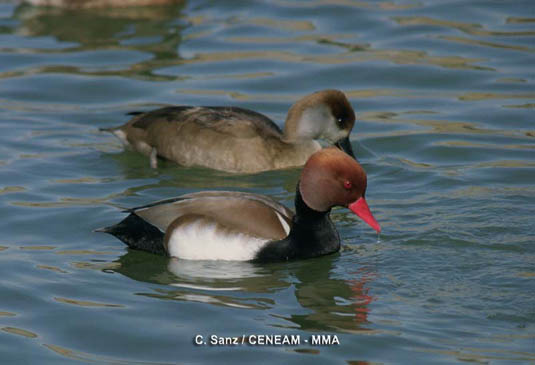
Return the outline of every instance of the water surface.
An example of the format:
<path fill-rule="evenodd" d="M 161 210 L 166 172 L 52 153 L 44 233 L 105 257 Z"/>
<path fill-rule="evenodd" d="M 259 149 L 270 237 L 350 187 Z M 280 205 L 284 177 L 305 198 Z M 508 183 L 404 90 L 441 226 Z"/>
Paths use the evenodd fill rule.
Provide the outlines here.
<path fill-rule="evenodd" d="M 527 363 L 535 361 L 535 127 L 533 113 L 535 102 L 535 4 L 531 1 L 279 1 L 191 1 L 163 7 L 67 11 L 0 2 L 0 233 L 0 354 L 5 363 L 249 363 L 253 362 L 373 364 L 418 363 Z M 299 168 L 244 176 L 165 164 L 153 171 L 144 156 L 123 151 L 118 141 L 97 129 L 127 122 L 129 110 L 148 110 L 164 104 L 233 105 L 255 109 L 282 124 L 289 106 L 303 95 L 326 87 L 344 90 L 358 114 L 352 137 L 353 148 L 368 173 L 367 199 L 383 230 L 380 238 L 346 209 L 337 209 L 331 214 L 344 243 L 340 253 L 311 260 L 265 265 L 230 262 L 188 262 L 127 250 L 117 239 L 91 231 L 122 219 L 121 209 L 202 189 L 228 189 L 268 194 L 291 207 Z M 303 343 L 296 346 L 193 346 L 194 335 L 300 335 Z M 317 334 L 336 335 L 340 345 L 314 347 L 303 340 Z"/>

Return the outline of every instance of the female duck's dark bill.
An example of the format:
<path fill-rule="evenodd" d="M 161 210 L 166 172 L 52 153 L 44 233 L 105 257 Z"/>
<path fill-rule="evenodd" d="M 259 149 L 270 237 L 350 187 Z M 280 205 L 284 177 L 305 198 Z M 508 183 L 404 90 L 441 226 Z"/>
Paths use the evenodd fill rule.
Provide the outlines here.
<path fill-rule="evenodd" d="M 349 136 L 346 137 L 341 139 L 337 141 L 334 145 L 338 148 L 346 153 L 350 156 L 356 159 L 356 158 L 353 151 L 351 143 L 349 139 Z"/>

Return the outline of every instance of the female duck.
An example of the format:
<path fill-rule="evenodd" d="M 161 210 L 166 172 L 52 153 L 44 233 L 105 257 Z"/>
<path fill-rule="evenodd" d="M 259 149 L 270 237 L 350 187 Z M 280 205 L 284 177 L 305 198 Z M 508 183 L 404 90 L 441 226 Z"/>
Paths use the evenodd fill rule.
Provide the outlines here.
<path fill-rule="evenodd" d="M 184 259 L 199 260 L 235 260 L 265 262 L 303 259 L 337 252 L 340 248 L 340 238 L 328 215 L 333 206 L 347 207 L 378 232 L 381 228 L 370 211 L 364 197 L 367 183 L 366 174 L 359 163 L 340 150 L 331 147 L 319 151 L 311 156 L 304 167 L 296 191 L 295 203 L 296 213 L 266 196 L 241 192 L 208 191 L 184 195 L 129 210 L 130 215 L 118 224 L 97 230 L 114 235 L 132 248 Z"/>
<path fill-rule="evenodd" d="M 237 107 L 209 107 L 175 106 L 161 108 L 153 111 L 138 113 L 123 126 L 102 130 L 114 133 L 125 145 L 150 156 L 151 166 L 157 168 L 157 157 L 168 159 L 184 166 L 200 166 L 235 173 L 253 173 L 270 170 L 302 166 L 312 154 L 322 148 L 317 140 L 325 140 L 353 156 L 349 136 L 355 121 L 355 113 L 344 94 L 337 90 L 323 90 L 304 97 L 291 107 L 288 113 L 283 131 L 269 118 L 257 112 Z"/>

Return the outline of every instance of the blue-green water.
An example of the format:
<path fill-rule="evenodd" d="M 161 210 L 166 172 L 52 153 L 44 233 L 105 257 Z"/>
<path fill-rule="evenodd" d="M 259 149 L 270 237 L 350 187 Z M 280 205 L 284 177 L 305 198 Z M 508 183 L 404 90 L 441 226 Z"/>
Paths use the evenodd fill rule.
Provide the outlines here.
<path fill-rule="evenodd" d="M 0 2 L 0 357 L 5 364 L 137 363 L 301 363 L 314 364 L 481 363 L 502 364 L 535 362 L 535 3 L 531 1 L 277 1 L 191 1 L 168 7 L 67 11 Z M 177 261 L 127 249 L 113 237 L 91 232 L 95 228 L 117 222 L 124 216 L 119 209 L 202 189 L 231 189 L 267 194 L 291 206 L 299 168 L 240 177 L 197 168 L 185 169 L 166 163 L 151 171 L 147 158 L 122 149 L 118 141 L 97 129 L 127 122 L 126 111 L 151 109 L 163 104 L 234 105 L 255 109 L 282 123 L 290 105 L 304 94 L 327 87 L 345 90 L 359 118 L 352 135 L 353 147 L 368 173 L 367 200 L 384 230 L 380 237 L 348 211 L 339 208 L 331 214 L 344 242 L 341 253 L 306 261 L 259 266 L 246 263 Z M 194 335 L 210 336 L 299 335 L 302 344 L 291 346 L 193 346 Z M 340 345 L 314 346 L 303 341 L 317 334 L 336 335 Z"/>

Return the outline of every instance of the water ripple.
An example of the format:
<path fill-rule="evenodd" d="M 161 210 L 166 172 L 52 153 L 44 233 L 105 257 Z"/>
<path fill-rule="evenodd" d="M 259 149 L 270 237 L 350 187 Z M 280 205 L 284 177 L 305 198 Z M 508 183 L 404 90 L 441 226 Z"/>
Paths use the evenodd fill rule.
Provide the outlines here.
<path fill-rule="evenodd" d="M 208 2 L 201 0 L 141 8 L 67 9 L 0 2 L 0 197 L 1 265 L 0 352 L 6 362 L 175 363 L 276 361 L 282 363 L 362 363 L 505 362 L 532 362 L 535 316 L 533 309 L 535 173 L 533 112 L 534 19 L 531 1 L 355 1 L 351 0 Z M 114 238 L 92 231 L 125 218 L 124 208 L 203 189 L 238 190 L 266 194 L 292 207 L 299 168 L 242 177 L 200 168 L 181 168 L 168 161 L 151 170 L 146 157 L 124 150 L 114 137 L 97 130 L 127 122 L 128 112 L 148 110 L 170 104 L 197 105 L 235 105 L 263 112 L 282 127 L 290 105 L 307 93 L 324 88 L 342 88 L 358 113 L 351 137 L 353 147 L 368 176 L 366 199 L 383 229 L 380 238 L 345 208 L 333 209 L 331 216 L 343 242 L 341 253 L 311 260 L 265 265 L 247 263 L 191 262 L 129 250 Z M 337 334 L 340 346 L 259 347 L 192 346 L 195 334 L 231 336 L 272 333 L 301 335 L 302 340 L 316 334 Z"/>

